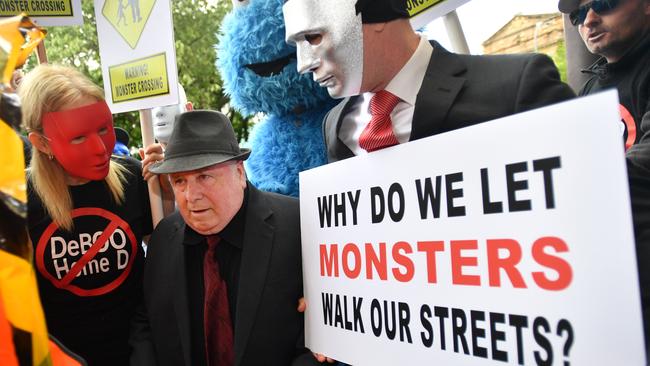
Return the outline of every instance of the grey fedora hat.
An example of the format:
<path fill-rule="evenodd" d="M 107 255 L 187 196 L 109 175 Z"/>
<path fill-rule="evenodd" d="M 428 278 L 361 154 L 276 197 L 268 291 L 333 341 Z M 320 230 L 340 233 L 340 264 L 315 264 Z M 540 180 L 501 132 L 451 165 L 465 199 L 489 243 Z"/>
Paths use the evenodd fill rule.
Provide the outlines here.
<path fill-rule="evenodd" d="M 558 8 L 560 12 L 568 14 L 575 10 L 579 7 L 580 1 L 581 0 L 560 0 L 558 4 Z"/>
<path fill-rule="evenodd" d="M 173 130 L 166 149 L 163 162 L 154 163 L 148 168 L 152 173 L 157 174 L 174 173 L 195 170 L 233 160 L 245 160 L 250 154 L 250 149 L 240 149 L 239 145 L 228 117 L 219 112 L 206 110 L 197 110 L 182 113 L 176 116 Z"/>

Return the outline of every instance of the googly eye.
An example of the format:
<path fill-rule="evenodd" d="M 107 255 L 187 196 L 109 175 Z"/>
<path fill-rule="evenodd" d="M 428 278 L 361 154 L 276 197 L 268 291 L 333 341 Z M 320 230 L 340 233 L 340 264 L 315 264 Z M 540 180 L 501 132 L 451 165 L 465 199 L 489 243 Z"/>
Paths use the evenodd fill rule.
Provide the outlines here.
<path fill-rule="evenodd" d="M 233 7 L 234 9 L 243 7 L 248 5 L 250 1 L 251 0 L 232 0 Z"/>

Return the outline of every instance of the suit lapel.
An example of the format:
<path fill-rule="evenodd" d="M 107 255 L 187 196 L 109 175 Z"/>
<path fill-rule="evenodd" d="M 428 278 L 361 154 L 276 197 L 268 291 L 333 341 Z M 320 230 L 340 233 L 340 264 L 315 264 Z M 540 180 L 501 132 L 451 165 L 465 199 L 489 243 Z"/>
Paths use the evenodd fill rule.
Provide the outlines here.
<path fill-rule="evenodd" d="M 183 357 L 186 365 L 191 365 L 191 346 L 189 316 L 189 309 L 187 289 L 187 274 L 185 268 L 185 245 L 179 242 L 172 247 L 177 248 L 173 261 L 174 282 L 173 287 L 174 291 L 173 295 L 174 307 L 176 314 L 176 318 L 178 325 L 180 339 L 183 351 Z M 176 235 L 182 234 L 185 225 L 181 225 Z"/>
<path fill-rule="evenodd" d="M 450 108 L 464 85 L 466 79 L 458 76 L 466 71 L 466 66 L 456 54 L 450 53 L 439 44 L 433 40 L 432 45 L 434 49 L 421 87 L 416 100 L 416 105 L 412 122 L 411 141 L 439 133 L 448 113 Z"/>
<path fill-rule="evenodd" d="M 330 162 L 346 159 L 354 156 L 354 154 L 343 141 L 338 137 L 343 120 L 343 118 L 347 113 L 358 97 L 357 96 L 345 99 L 331 110 L 327 119 L 333 122 L 326 124 L 326 133 L 328 141 L 334 142 L 327 144 L 329 149 L 328 154 L 329 157 L 335 157 L 335 160 L 330 159 Z"/>
<path fill-rule="evenodd" d="M 249 184 L 249 200 L 246 215 L 245 229 L 243 241 L 244 242 L 240 267 L 240 274 L 237 304 L 237 311 L 234 330 L 234 343 L 235 365 L 240 365 L 254 322 L 264 289 L 272 248 L 275 228 L 266 221 L 274 212 L 263 204 L 264 198 L 258 190 Z"/>

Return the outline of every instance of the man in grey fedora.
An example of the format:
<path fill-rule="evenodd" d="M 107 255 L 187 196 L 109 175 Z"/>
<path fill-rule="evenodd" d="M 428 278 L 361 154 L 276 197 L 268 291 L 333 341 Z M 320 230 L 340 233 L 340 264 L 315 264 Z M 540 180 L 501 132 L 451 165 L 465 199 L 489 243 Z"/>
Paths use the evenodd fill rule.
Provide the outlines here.
<path fill-rule="evenodd" d="M 150 171 L 156 174 L 168 174 L 178 211 L 161 221 L 150 238 L 144 277 L 144 310 L 137 316 L 131 338 L 133 349 L 131 365 L 220 365 L 308 365 L 317 363 L 303 345 L 303 315 L 296 309 L 302 290 L 299 205 L 296 199 L 258 190 L 247 181 L 242 162 L 251 154 L 249 149 L 240 148 L 228 118 L 219 112 L 198 110 L 178 114 L 162 163 L 151 164 Z"/>

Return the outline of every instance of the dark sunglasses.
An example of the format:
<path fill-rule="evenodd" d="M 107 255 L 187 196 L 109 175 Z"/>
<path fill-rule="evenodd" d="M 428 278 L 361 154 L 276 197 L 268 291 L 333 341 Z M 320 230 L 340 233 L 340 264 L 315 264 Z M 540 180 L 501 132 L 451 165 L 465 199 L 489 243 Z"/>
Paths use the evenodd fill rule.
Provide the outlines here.
<path fill-rule="evenodd" d="M 619 0 L 595 0 L 581 6 L 577 9 L 573 11 L 569 14 L 569 18 L 571 22 L 574 26 L 581 24 L 583 24 L 590 9 L 593 9 L 596 14 L 600 15 L 606 12 L 613 10 L 619 4 Z"/>

